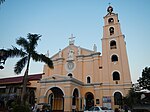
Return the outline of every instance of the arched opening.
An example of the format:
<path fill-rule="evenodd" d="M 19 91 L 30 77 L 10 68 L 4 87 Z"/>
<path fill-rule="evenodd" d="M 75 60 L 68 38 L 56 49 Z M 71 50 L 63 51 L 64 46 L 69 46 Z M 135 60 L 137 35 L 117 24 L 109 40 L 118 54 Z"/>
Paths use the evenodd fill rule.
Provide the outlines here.
<path fill-rule="evenodd" d="M 29 94 L 29 103 L 32 105 L 36 104 L 35 103 L 35 95 L 34 90 L 31 90 Z"/>
<path fill-rule="evenodd" d="M 115 92 L 114 95 L 114 104 L 117 105 L 122 105 L 122 94 L 119 92 Z"/>
<path fill-rule="evenodd" d="M 54 87 L 50 89 L 52 92 L 53 93 L 50 93 L 48 98 L 48 102 L 51 106 L 51 109 L 53 112 L 58 111 L 64 111 L 64 96 L 63 98 L 64 95 L 61 89 L 57 87 Z"/>
<path fill-rule="evenodd" d="M 52 109 L 53 102 L 54 96 L 54 94 L 52 93 L 50 93 L 48 97 L 48 104 L 52 105 L 51 106 L 51 111 Z"/>
<path fill-rule="evenodd" d="M 73 93 L 72 104 L 74 110 L 77 109 L 75 110 L 79 110 L 79 94 L 78 89 L 74 89 Z"/>
<path fill-rule="evenodd" d="M 113 80 L 120 80 L 120 74 L 119 73 L 115 71 L 114 73 L 113 71 Z"/>
<path fill-rule="evenodd" d="M 113 18 L 109 18 L 108 21 L 109 25 L 111 23 L 114 23 L 114 19 Z"/>
<path fill-rule="evenodd" d="M 115 39 L 114 41 L 113 39 L 110 43 L 110 49 L 116 49 L 117 48 L 116 43 Z"/>
<path fill-rule="evenodd" d="M 118 60 L 118 56 L 116 55 L 112 55 L 111 60 L 113 62 L 117 62 Z"/>
<path fill-rule="evenodd" d="M 94 96 L 91 92 L 87 92 L 85 95 L 85 102 L 86 100 L 85 105 L 85 109 L 87 110 L 93 106 L 94 106 Z"/>
<path fill-rule="evenodd" d="M 87 79 L 87 83 L 91 83 L 91 79 L 88 75 Z"/>
<path fill-rule="evenodd" d="M 72 73 L 69 73 L 68 75 L 71 79 L 73 75 L 72 74 Z"/>
<path fill-rule="evenodd" d="M 113 35 L 114 33 L 114 28 L 112 27 L 109 28 L 110 35 Z"/>

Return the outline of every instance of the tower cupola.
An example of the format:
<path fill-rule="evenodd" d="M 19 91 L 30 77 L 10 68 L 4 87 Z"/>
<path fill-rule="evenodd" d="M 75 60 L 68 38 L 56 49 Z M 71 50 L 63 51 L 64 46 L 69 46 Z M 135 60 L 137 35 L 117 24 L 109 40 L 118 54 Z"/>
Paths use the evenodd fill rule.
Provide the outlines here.
<path fill-rule="evenodd" d="M 107 8 L 107 12 L 111 14 L 113 10 L 112 6 L 110 6 Z"/>

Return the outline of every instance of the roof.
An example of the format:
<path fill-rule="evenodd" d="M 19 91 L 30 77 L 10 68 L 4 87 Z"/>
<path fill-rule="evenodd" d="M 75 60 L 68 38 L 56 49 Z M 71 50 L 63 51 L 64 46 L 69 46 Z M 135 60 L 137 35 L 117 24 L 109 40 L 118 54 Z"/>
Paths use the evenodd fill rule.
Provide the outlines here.
<path fill-rule="evenodd" d="M 15 77 L 1 78 L 0 81 L 0 85 L 9 84 L 11 84 L 22 83 L 23 80 L 23 76 L 17 76 L 19 77 Z M 35 74 L 29 75 L 29 81 L 39 80 L 43 77 L 41 76 L 45 73 L 41 73 L 39 74 Z"/>
<path fill-rule="evenodd" d="M 74 59 L 76 57 L 90 57 L 94 55 L 100 55 L 101 53 L 96 51 L 83 48 L 79 46 L 73 45 L 68 45 L 68 46 L 61 50 L 60 48 L 60 51 L 53 55 L 51 58 L 53 61 L 53 62 L 58 60 L 59 59 L 65 59 L 69 58 L 67 57 L 69 54 L 70 50 L 73 50 L 73 55 Z"/>

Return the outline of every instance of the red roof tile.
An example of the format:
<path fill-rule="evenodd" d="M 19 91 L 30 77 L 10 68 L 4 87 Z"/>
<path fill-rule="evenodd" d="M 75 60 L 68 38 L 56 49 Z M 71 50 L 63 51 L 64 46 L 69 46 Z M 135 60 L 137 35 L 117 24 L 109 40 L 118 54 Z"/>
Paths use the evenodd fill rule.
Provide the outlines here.
<path fill-rule="evenodd" d="M 18 83 L 22 83 L 23 77 L 24 76 L 17 76 L 19 77 L 15 77 L 1 78 L 0 81 L 0 85 L 5 84 L 11 84 Z M 43 73 L 39 74 L 29 75 L 29 81 L 38 80 L 39 80 L 43 77 L 41 76 L 45 74 Z"/>

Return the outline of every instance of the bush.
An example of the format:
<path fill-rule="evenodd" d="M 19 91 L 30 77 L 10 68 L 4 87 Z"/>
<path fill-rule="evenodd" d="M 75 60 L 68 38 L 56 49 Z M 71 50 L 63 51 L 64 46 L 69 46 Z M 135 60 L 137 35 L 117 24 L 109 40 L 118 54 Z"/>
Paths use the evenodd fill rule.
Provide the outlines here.
<path fill-rule="evenodd" d="M 29 106 L 30 105 L 15 105 L 13 108 L 13 112 L 31 112 L 31 110 Z"/>

